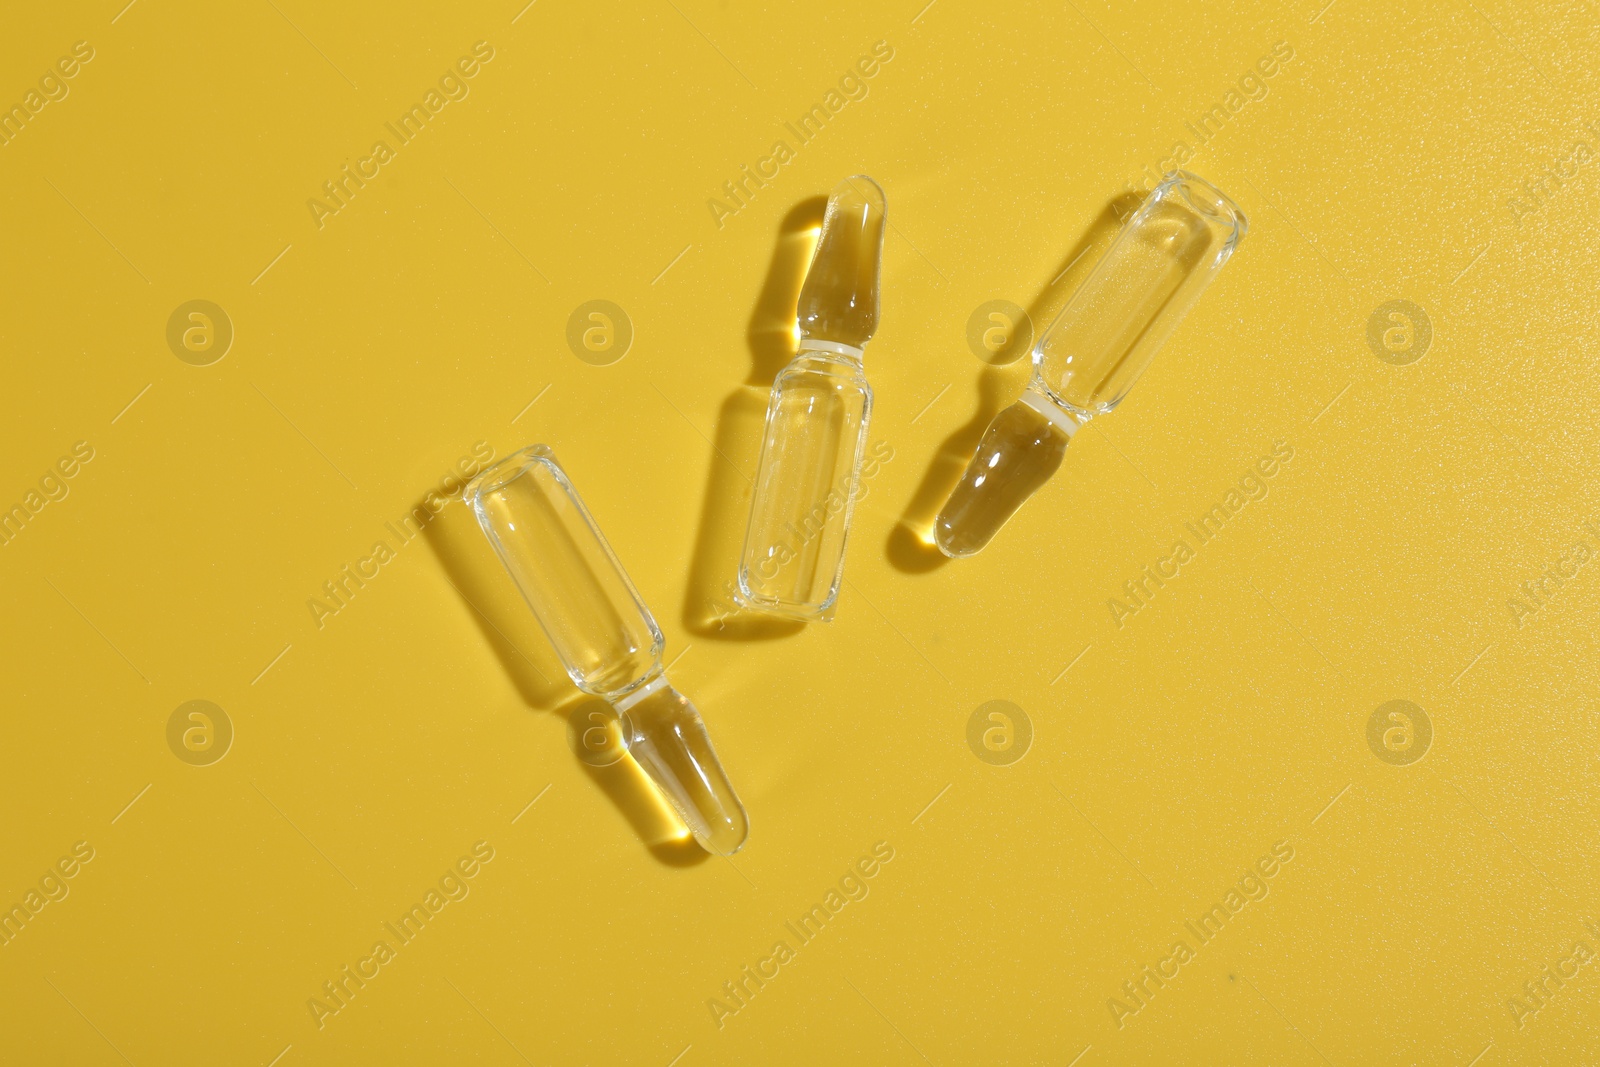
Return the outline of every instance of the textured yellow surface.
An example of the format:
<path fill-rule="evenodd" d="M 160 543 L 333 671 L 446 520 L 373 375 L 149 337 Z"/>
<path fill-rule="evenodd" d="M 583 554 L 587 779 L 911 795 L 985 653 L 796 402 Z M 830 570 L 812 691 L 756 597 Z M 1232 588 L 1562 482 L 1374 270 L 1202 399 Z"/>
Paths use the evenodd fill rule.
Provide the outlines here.
<path fill-rule="evenodd" d="M 116 1 L 16 8 L 0 41 L 5 203 L 1 503 L 12 511 L 0 555 L 5 722 L 0 903 L 17 906 L 0 947 L 1 1060 L 29 1064 L 748 1064 L 1583 1064 L 1600 1043 L 1596 622 L 1600 594 L 1596 346 L 1600 8 L 1580 0 L 1222 3 L 735 3 L 681 0 L 414 5 Z M 1026 364 L 990 365 L 985 304 L 1009 300 L 1043 323 L 1100 252 L 1131 191 L 1176 161 L 1224 187 L 1251 217 L 1249 238 L 1125 404 L 1078 435 L 1057 477 L 978 558 L 937 567 L 916 540 L 989 416 L 1018 393 Z M 587 713 L 459 502 L 460 475 L 534 440 L 554 447 L 666 632 L 675 682 L 697 702 L 752 815 L 750 845 L 731 861 L 700 857 L 642 789 L 633 765 L 578 759 Z M 877 455 L 857 517 L 838 620 L 799 630 L 716 616 L 744 517 L 764 389 L 778 365 L 817 197 L 855 171 L 877 177 L 890 200 L 882 329 L 868 350 Z M 1203 545 L 1187 527 L 1218 504 L 1227 520 Z M 816 906 L 828 920 L 808 941 L 790 927 Z M 428 921 L 409 941 L 392 928 L 417 905 Z"/>

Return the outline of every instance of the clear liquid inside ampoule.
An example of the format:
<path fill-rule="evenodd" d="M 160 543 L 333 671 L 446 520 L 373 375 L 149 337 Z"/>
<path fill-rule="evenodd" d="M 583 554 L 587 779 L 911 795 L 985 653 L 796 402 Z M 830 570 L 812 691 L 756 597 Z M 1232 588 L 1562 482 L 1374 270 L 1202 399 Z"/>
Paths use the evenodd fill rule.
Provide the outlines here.
<path fill-rule="evenodd" d="M 865 448 L 873 398 L 863 370 L 861 349 L 871 337 L 878 321 L 879 267 L 886 214 L 882 190 L 869 177 L 857 176 L 842 181 L 830 197 L 819 241 L 798 300 L 799 356 L 774 380 L 739 574 L 738 597 L 745 606 L 772 614 L 806 620 L 831 618 L 842 580 L 844 551 Z"/>
<path fill-rule="evenodd" d="M 1002 411 L 988 430 L 974 458 L 935 522 L 935 539 L 947 556 L 969 555 L 981 549 L 1021 504 L 1058 468 L 1069 436 L 1052 419 L 1074 426 L 1113 409 L 1124 398 L 1188 310 L 1220 270 L 1248 228 L 1243 214 L 1222 192 L 1192 174 L 1178 172 L 1162 182 L 1119 233 L 1109 249 L 1034 348 L 1033 377 L 1024 401 Z"/>
<path fill-rule="evenodd" d="M 604 697 L 620 691 L 657 669 L 665 640 L 548 450 L 538 446 L 512 457 L 490 471 L 491 481 L 475 485 L 470 497 L 479 520 L 577 687 Z"/>
<path fill-rule="evenodd" d="M 844 180 L 830 195 L 820 238 L 797 302 L 797 324 L 802 338 L 835 342 L 858 348 L 863 347 L 876 331 L 879 314 L 879 263 L 886 217 L 884 194 L 872 179 L 859 175 Z"/>
<path fill-rule="evenodd" d="M 608 699 L 622 716 L 631 754 L 704 848 L 725 854 L 738 850 L 748 832 L 748 820 L 714 752 L 709 737 L 694 706 L 668 684 L 660 662 L 664 640 L 654 620 L 550 449 L 538 444 L 508 457 L 473 480 L 466 493 L 482 527 L 579 688 Z"/>
<path fill-rule="evenodd" d="M 847 516 L 855 495 L 872 399 L 857 359 L 821 352 L 802 355 L 778 376 L 769 407 L 761 471 L 754 491 L 740 574 L 740 594 L 747 604 L 772 613 L 805 619 L 828 617 L 837 597 L 847 537 Z"/>
<path fill-rule="evenodd" d="M 722 769 L 704 725 L 693 704 L 668 685 L 629 706 L 622 716 L 630 754 L 655 782 L 692 833 L 708 851 L 726 855 L 737 852 L 748 836 L 749 822 L 744 809 Z"/>
<path fill-rule="evenodd" d="M 1232 226 L 1224 229 L 1189 197 L 1165 193 L 1142 209 L 1038 343 L 1035 355 L 1035 377 L 1048 393 L 1087 416 L 1109 412 L 1125 397 L 1214 271 L 1198 268 L 1236 240 Z M 1197 198 L 1202 194 L 1192 185 L 1186 189 Z"/>

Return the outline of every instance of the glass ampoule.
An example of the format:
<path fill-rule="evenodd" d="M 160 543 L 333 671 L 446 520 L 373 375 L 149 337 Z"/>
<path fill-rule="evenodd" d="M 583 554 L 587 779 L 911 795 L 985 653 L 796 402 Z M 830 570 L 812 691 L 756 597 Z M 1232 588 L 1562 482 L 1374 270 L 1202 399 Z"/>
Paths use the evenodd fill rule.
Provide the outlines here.
<path fill-rule="evenodd" d="M 716 756 L 702 721 L 694 706 L 667 682 L 662 662 L 664 636 L 551 450 L 538 444 L 511 455 L 477 475 L 465 493 L 481 527 L 535 615 L 576 687 L 608 701 L 617 712 L 628 750 L 700 844 L 713 853 L 732 854 L 742 846 L 748 834 L 748 819 Z"/>
<path fill-rule="evenodd" d="M 1085 421 L 1115 409 L 1199 296 L 1220 271 L 1247 230 L 1247 220 L 1237 206 L 1217 188 L 1194 175 L 1179 170 L 1160 182 L 1126 224 L 1106 253 L 1034 347 L 1032 378 L 1019 401 L 1001 411 L 987 427 L 974 457 L 934 522 L 934 540 L 945 556 L 959 558 L 979 553 L 1013 514 L 1058 469 L 1070 439 Z"/>
<path fill-rule="evenodd" d="M 838 184 L 829 198 L 819 239 L 798 299 L 798 355 L 774 380 L 738 578 L 738 599 L 747 608 L 804 621 L 831 619 L 841 584 L 848 528 L 857 494 L 873 397 L 862 366 L 863 348 L 876 330 L 879 314 L 879 273 L 886 214 L 884 191 L 871 178 L 858 174 Z"/>

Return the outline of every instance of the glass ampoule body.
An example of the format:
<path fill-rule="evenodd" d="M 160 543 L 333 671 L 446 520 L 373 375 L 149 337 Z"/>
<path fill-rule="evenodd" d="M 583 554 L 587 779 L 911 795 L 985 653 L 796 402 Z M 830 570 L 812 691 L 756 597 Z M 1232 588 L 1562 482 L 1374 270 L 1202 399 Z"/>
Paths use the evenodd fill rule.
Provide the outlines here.
<path fill-rule="evenodd" d="M 975 554 L 987 544 L 1015 511 L 1054 474 L 1074 433 L 1092 417 L 1110 412 L 1123 400 L 1173 330 L 1230 257 L 1248 227 L 1242 211 L 1218 189 L 1188 172 L 1175 172 L 1157 186 L 1121 230 L 1108 251 L 1034 347 L 1032 377 L 1020 401 L 1001 411 L 986 429 L 971 463 L 934 522 L 934 541 L 945 555 L 958 558 Z"/>
<path fill-rule="evenodd" d="M 800 620 L 826 620 L 832 616 L 841 584 L 845 550 L 866 444 L 873 397 L 863 369 L 863 348 L 876 330 L 879 311 L 879 269 L 886 214 L 884 194 L 873 180 L 861 174 L 844 180 L 830 195 L 818 244 L 798 300 L 799 354 L 774 380 L 738 578 L 738 599 L 746 608 Z"/>
<path fill-rule="evenodd" d="M 695 706 L 668 684 L 662 662 L 664 636 L 551 450 L 542 444 L 512 454 L 479 474 L 469 485 L 465 494 L 483 531 L 529 605 L 577 689 L 607 700 L 616 709 L 628 750 L 701 845 L 711 852 L 730 855 L 741 847 L 748 833 L 748 818 L 719 761 Z"/>

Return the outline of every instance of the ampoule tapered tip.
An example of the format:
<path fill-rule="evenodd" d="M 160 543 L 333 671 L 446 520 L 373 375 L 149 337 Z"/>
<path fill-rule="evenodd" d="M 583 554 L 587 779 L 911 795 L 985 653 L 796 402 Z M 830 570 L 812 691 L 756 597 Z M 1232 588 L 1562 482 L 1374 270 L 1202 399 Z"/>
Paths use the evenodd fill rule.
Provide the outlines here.
<path fill-rule="evenodd" d="M 839 183 L 830 195 L 818 244 L 798 300 L 797 319 L 802 338 L 832 342 L 862 348 L 876 330 L 879 314 L 879 275 L 886 214 L 886 199 L 882 188 L 867 175 L 854 175 Z"/>
<path fill-rule="evenodd" d="M 749 834 L 749 819 L 718 759 L 696 707 L 661 678 L 661 685 L 647 686 L 636 701 L 625 698 L 615 704 L 622 717 L 627 748 L 702 847 L 715 854 L 732 855 L 742 848 Z"/>
<path fill-rule="evenodd" d="M 934 541 L 941 552 L 951 558 L 964 558 L 980 552 L 1022 504 L 1057 471 L 1070 439 L 1060 426 L 1028 403 L 1019 401 L 999 412 L 986 429 L 973 458 L 934 522 Z"/>

